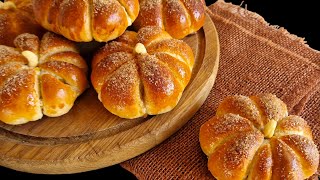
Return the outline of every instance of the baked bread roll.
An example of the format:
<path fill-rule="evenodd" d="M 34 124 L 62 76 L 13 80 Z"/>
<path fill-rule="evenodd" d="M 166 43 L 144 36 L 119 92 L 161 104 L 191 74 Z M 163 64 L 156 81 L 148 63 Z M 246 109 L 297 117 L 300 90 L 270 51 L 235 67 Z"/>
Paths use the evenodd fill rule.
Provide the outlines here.
<path fill-rule="evenodd" d="M 33 0 L 33 7 L 36 19 L 43 27 L 49 30 L 62 35 L 71 40 L 79 42 L 88 42 L 94 39 L 100 42 L 104 41 L 105 42 L 116 38 L 122 34 L 126 29 L 127 27 L 131 25 L 138 15 L 139 9 L 139 4 L 138 0 L 65 0 Z"/>
<path fill-rule="evenodd" d="M 181 39 L 188 35 L 197 31 L 203 26 L 205 17 L 205 0 L 140 0 L 140 11 L 138 16 L 136 20 L 133 25 L 137 30 L 143 27 L 148 26 L 158 26 L 162 28 L 170 34 L 174 38 Z"/>
<path fill-rule="evenodd" d="M 74 43 L 67 40 L 52 33 L 48 32 L 43 37 L 40 42 L 36 35 L 28 34 L 21 34 L 14 41 L 17 48 L 0 45 L 0 120 L 8 124 L 20 124 L 41 119 L 43 114 L 52 117 L 60 116 L 68 112 L 72 107 L 77 97 L 89 86 L 86 78 L 87 66 L 85 62 L 78 53 Z"/>
<path fill-rule="evenodd" d="M 282 101 L 272 94 L 262 94 L 260 95 L 248 97 L 239 95 L 228 97 L 222 101 L 217 110 L 216 115 L 201 126 L 200 131 L 200 144 L 203 151 L 208 157 L 208 167 L 213 176 L 219 180 L 228 179 L 253 179 L 266 180 L 273 179 L 278 180 L 287 179 L 294 180 L 306 179 L 315 173 L 319 164 L 319 152 L 313 140 L 311 130 L 306 121 L 300 117 L 292 115 L 288 116 L 286 105 Z"/>
<path fill-rule="evenodd" d="M 112 113 L 122 118 L 132 119 L 148 115 L 154 115 L 164 113 L 170 111 L 175 107 L 190 79 L 194 61 L 194 56 L 191 48 L 184 42 L 173 38 L 159 27 L 144 27 L 138 31 L 138 33 L 127 31 L 116 40 L 108 43 L 95 54 L 92 63 L 92 70 L 91 79 L 93 86 L 98 93 L 98 97 L 105 107 Z"/>
<path fill-rule="evenodd" d="M 16 37 L 17 36 L 23 33 L 31 33 L 41 37 L 44 32 L 45 32 L 43 28 L 35 21 L 32 6 L 31 0 L 6 0 L 3 2 L 0 1 L 0 44 L 13 47 L 14 46 L 13 42 Z"/>

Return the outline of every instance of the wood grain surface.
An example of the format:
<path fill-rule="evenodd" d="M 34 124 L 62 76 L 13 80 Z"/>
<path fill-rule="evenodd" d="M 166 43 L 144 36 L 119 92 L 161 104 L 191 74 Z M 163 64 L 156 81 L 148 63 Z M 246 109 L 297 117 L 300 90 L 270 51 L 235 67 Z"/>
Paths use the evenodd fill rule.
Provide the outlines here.
<path fill-rule="evenodd" d="M 71 111 L 65 115 L 60 117 L 54 118 L 45 117 L 41 120 L 18 126 L 13 126 L 0 123 L 0 165 L 20 171 L 44 174 L 63 174 L 81 172 L 97 169 L 113 165 L 127 160 L 147 151 L 160 143 L 177 131 L 180 128 L 191 118 L 204 102 L 213 86 L 217 74 L 219 58 L 219 44 L 217 32 L 211 19 L 207 17 L 204 27 L 195 34 L 189 36 L 184 39 L 192 48 L 195 55 L 195 64 L 191 81 L 185 90 L 181 99 L 177 106 L 170 112 L 160 115 L 131 120 L 122 119 L 109 113 L 98 100 L 97 95 L 92 87 L 79 97 Z"/>

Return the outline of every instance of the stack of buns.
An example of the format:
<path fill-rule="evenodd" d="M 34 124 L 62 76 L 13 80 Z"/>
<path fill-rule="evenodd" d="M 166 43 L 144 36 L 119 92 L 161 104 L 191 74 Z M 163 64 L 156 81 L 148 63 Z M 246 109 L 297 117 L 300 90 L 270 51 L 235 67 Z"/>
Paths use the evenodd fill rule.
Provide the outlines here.
<path fill-rule="evenodd" d="M 178 103 L 183 92 L 190 80 L 194 63 L 194 55 L 190 47 L 180 39 L 199 30 L 204 25 L 205 11 L 205 0 L 65 0 L 6 0 L 4 3 L 0 2 L 0 49 L 0 120 L 8 124 L 20 124 L 41 119 L 43 115 L 51 117 L 61 116 L 69 111 L 77 98 L 88 87 L 86 63 L 79 53 L 73 41 L 80 42 L 98 41 L 108 43 L 93 55 L 91 80 L 100 100 L 106 109 L 119 117 L 131 119 L 164 113 L 172 110 Z M 203 124 L 200 130 L 200 144 L 203 151 L 209 158 L 207 167 L 216 179 L 305 179 L 315 173 L 319 164 L 319 153 L 313 141 L 311 129 L 301 117 L 288 115 L 286 105 L 272 94 L 262 94 L 257 96 L 234 96 L 226 98 L 219 106 L 216 116 Z M 132 24 L 138 32 L 128 31 L 127 28 Z M 39 25 L 50 31 L 42 37 L 43 30 Z M 64 38 L 51 32 L 61 34 Z"/>
<path fill-rule="evenodd" d="M 236 180 L 249 179 L 269 180 L 270 179 L 305 179 L 316 173 L 319 163 L 319 152 L 316 145 L 313 141 L 312 132 L 305 120 L 298 116 L 289 115 L 285 104 L 273 94 L 260 94 L 260 95 L 248 97 L 239 95 L 227 97 L 222 101 L 217 110 L 216 115 L 201 126 L 199 137 L 201 147 L 204 153 L 209 157 L 208 162 L 208 167 L 213 176 L 217 179 L 225 180 L 230 179 Z"/>
<path fill-rule="evenodd" d="M 93 40 L 101 42 L 108 42 L 103 48 L 96 52 L 92 61 L 92 84 L 98 93 L 98 97 L 109 111 L 120 117 L 131 119 L 164 113 L 173 109 L 179 101 L 184 90 L 190 79 L 194 61 L 194 56 L 191 48 L 185 42 L 173 38 L 182 38 L 200 29 L 204 23 L 204 1 L 190 0 L 163 1 L 113 0 L 18 0 L 10 0 L 0 4 L 0 12 L 5 11 L 9 14 L 16 12 L 11 24 L 26 25 L 26 20 L 19 17 L 30 18 L 28 22 L 31 26 L 25 26 L 27 30 L 36 35 L 24 34 L 17 37 L 14 43 L 0 43 L 11 47 L 1 46 L 2 55 L 0 59 L 1 64 L 1 109 L 0 120 L 10 124 L 20 124 L 40 119 L 44 115 L 52 117 L 59 116 L 68 112 L 71 108 L 75 100 L 87 87 L 86 72 L 86 62 L 79 56 L 74 44 L 52 33 L 48 33 L 40 40 L 42 35 L 30 30 L 29 27 L 42 27 L 48 30 L 61 35 L 70 40 L 78 42 L 88 42 Z M 134 27 L 141 30 L 137 33 L 126 30 L 136 19 L 139 15 Z M 11 38 L 21 34 L 19 29 Z M 14 31 L 5 26 L 9 34 Z M 159 10 L 160 6 L 165 8 Z"/>

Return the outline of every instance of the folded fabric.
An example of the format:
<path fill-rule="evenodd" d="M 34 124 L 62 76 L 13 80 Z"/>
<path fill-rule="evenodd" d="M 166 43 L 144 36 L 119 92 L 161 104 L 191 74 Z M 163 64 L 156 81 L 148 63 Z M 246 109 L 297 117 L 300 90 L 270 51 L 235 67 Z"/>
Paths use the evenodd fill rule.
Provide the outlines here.
<path fill-rule="evenodd" d="M 316 144 L 320 147 L 320 111 L 320 53 L 312 49 L 306 45 L 302 38 L 297 37 L 288 33 L 285 29 L 272 26 L 265 22 L 263 18 L 257 14 L 235 5 L 220 0 L 208 7 L 207 11 L 215 24 L 218 31 L 221 51 L 220 58 L 220 64 L 215 84 L 207 99 L 201 108 L 187 124 L 175 134 L 158 146 L 139 156 L 125 162 L 120 165 L 131 172 L 139 179 L 214 179 L 207 167 L 207 158 L 199 146 L 199 129 L 202 124 L 215 114 L 216 109 L 221 100 L 227 96 L 237 94 L 247 95 L 252 95 L 260 93 L 272 93 L 276 95 L 286 103 L 291 114 L 301 115 L 308 123 L 312 128 L 313 133 Z"/>

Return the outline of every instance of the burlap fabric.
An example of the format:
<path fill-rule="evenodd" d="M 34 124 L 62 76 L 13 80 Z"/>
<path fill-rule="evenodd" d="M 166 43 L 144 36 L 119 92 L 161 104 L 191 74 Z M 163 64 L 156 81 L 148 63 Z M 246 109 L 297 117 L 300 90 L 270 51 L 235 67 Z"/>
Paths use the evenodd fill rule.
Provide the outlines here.
<path fill-rule="evenodd" d="M 139 179 L 213 179 L 207 168 L 207 158 L 201 150 L 198 139 L 200 126 L 212 116 L 213 116 L 220 101 L 227 96 L 235 94 L 252 95 L 259 93 L 266 92 L 274 93 L 286 103 L 291 114 L 295 114 L 300 115 L 307 120 L 313 131 L 316 143 L 320 148 L 320 52 L 310 48 L 304 43 L 302 39 L 290 34 L 284 29 L 271 26 L 260 16 L 235 5 L 230 4 L 223 1 L 218 1 L 207 9 L 218 31 L 219 35 L 221 50 L 219 69 L 215 84 L 203 106 L 187 124 L 174 135 L 158 146 L 139 156 L 121 164 L 121 166 L 133 173 Z"/>

